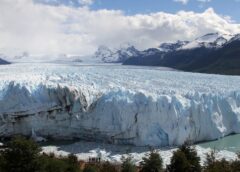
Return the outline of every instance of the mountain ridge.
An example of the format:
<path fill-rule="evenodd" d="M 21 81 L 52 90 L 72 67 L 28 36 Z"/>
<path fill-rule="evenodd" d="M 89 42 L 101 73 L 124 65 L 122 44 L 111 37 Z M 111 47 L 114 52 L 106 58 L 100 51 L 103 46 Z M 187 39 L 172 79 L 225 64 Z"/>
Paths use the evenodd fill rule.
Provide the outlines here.
<path fill-rule="evenodd" d="M 123 65 L 131 65 L 154 66 L 159 66 L 175 68 L 175 69 L 192 72 L 210 73 L 219 74 L 240 75 L 240 35 L 221 35 L 216 33 L 214 34 L 208 34 L 196 39 L 193 41 L 185 44 L 181 47 L 176 49 L 176 48 L 171 51 L 160 51 L 150 55 L 146 56 L 135 56 L 130 58 L 123 63 Z M 208 37 L 210 39 L 205 39 Z"/>
<path fill-rule="evenodd" d="M 0 55 L 0 65 L 6 65 L 11 63 L 9 62 L 3 59 L 5 58 L 1 56 L 3 55 Z"/>

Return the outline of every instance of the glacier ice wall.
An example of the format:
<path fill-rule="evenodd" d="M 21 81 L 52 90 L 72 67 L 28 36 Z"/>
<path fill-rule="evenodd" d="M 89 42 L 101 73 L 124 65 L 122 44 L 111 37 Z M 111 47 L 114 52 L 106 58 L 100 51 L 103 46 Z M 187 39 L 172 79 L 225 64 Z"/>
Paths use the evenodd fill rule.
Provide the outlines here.
<path fill-rule="evenodd" d="M 158 146 L 179 145 L 188 139 L 194 142 L 211 140 L 219 138 L 232 133 L 240 133 L 240 92 L 238 89 L 240 82 L 240 77 L 197 74 L 169 71 L 161 71 L 157 68 L 153 70 L 148 68 L 129 68 L 118 66 L 96 66 L 92 67 L 86 66 L 73 66 L 39 65 L 24 66 L 22 63 L 17 65 L 0 69 L 0 136 L 5 137 L 15 134 L 31 135 L 32 131 L 41 137 L 60 139 L 69 139 L 78 138 L 86 140 L 107 142 L 117 144 L 151 145 Z"/>

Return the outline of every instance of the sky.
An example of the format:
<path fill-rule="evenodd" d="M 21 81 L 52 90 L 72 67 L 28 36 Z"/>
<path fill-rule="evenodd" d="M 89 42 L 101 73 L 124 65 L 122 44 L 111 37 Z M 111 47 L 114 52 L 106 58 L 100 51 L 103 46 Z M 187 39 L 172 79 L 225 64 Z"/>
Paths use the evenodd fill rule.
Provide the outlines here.
<path fill-rule="evenodd" d="M 145 13 L 145 14 L 153 12 L 157 12 L 161 11 L 171 13 L 175 13 L 182 10 L 189 11 L 202 12 L 209 8 L 214 8 L 215 12 L 222 15 L 231 16 L 232 19 L 240 22 L 240 0 L 97 0 L 92 4 L 91 8 L 94 9 L 99 9 L 103 8 L 115 10 L 119 10 L 119 9 L 125 12 L 126 14 L 131 15 L 139 13 Z"/>
<path fill-rule="evenodd" d="M 179 40 L 192 40 L 200 36 L 208 33 L 217 32 L 225 34 L 235 34 L 240 33 L 240 0 L 0 0 L 0 53 L 8 55 L 17 55 L 27 51 L 31 54 L 76 54 L 86 56 L 94 53 L 99 46 L 104 45 L 113 48 L 117 48 L 129 44 L 133 45 L 140 49 L 144 49 L 152 47 L 156 47 L 163 42 L 171 42 Z"/>

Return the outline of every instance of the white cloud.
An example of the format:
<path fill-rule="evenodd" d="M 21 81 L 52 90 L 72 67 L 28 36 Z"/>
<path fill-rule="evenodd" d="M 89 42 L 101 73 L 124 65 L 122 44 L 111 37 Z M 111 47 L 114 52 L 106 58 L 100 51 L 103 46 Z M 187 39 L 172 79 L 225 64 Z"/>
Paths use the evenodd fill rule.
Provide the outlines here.
<path fill-rule="evenodd" d="M 179 2 L 185 5 L 186 4 L 190 1 L 188 0 L 174 0 L 175 2 Z"/>
<path fill-rule="evenodd" d="M 150 47 L 154 47 L 160 44 L 160 42 L 180 40 L 186 40 L 193 39 L 198 36 L 211 32 L 232 33 L 236 33 L 240 32 L 240 25 L 235 23 L 230 22 L 229 18 L 224 17 L 217 14 L 211 8 L 202 13 L 198 13 L 181 11 L 175 14 L 171 14 L 162 12 L 147 14 L 141 14 L 130 16 L 124 15 L 123 11 L 107 10 L 103 10 L 93 11 L 86 7 L 76 8 L 72 8 L 68 6 L 52 6 L 34 3 L 30 0 L 0 0 L 0 53 L 19 53 L 25 51 L 35 54 L 45 53 L 52 54 L 68 53 L 85 55 L 93 53 L 99 45 L 104 45 L 116 47 L 124 43 L 130 43 L 142 49 Z"/>
<path fill-rule="evenodd" d="M 34 2 L 39 3 L 45 4 L 48 5 L 66 5 L 74 7 L 84 6 L 88 6 L 93 4 L 94 2 L 94 0 L 33 0 Z"/>
<path fill-rule="evenodd" d="M 94 0 L 79 0 L 79 3 L 83 5 L 90 5 L 94 3 Z"/>

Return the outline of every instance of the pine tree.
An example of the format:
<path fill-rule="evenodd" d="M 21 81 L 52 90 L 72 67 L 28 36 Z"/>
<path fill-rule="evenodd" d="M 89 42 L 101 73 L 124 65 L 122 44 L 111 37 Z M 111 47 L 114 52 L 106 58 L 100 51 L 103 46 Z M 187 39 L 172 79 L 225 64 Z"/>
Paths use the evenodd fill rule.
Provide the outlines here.
<path fill-rule="evenodd" d="M 200 157 L 197 156 L 197 152 L 193 146 L 192 148 L 189 144 L 185 143 L 179 149 L 173 153 L 173 155 L 171 159 L 171 163 L 167 168 L 168 171 L 171 172 L 200 172 L 201 170 L 200 161 Z"/>
<path fill-rule="evenodd" d="M 40 168 L 41 170 L 41 164 L 39 161 L 39 154 L 41 150 L 39 146 L 33 141 L 31 140 L 27 140 L 21 137 L 16 137 L 8 143 L 7 144 L 7 148 L 3 150 L 2 149 L 0 153 L 1 155 L 1 159 L 5 160 L 1 164 L 1 170 L 4 172 L 32 172 L 39 171 Z"/>
<path fill-rule="evenodd" d="M 202 171 L 207 172 L 234 172 L 239 170 L 233 170 L 233 168 L 231 168 L 235 166 L 231 166 L 234 162 L 232 164 L 224 159 L 218 160 L 216 158 L 216 152 L 214 151 L 212 151 L 206 155 L 206 160 L 204 164 L 204 170 Z"/>
<path fill-rule="evenodd" d="M 143 160 L 140 165 L 141 165 L 141 172 L 162 172 L 163 170 L 163 162 L 161 157 L 160 154 L 155 151 L 151 151 L 151 152 L 148 158 L 144 157 Z"/>
<path fill-rule="evenodd" d="M 126 157 L 128 158 L 122 157 L 122 170 L 120 171 L 125 172 L 136 172 L 137 170 L 136 166 L 132 163 L 132 157 L 130 156 Z"/>

